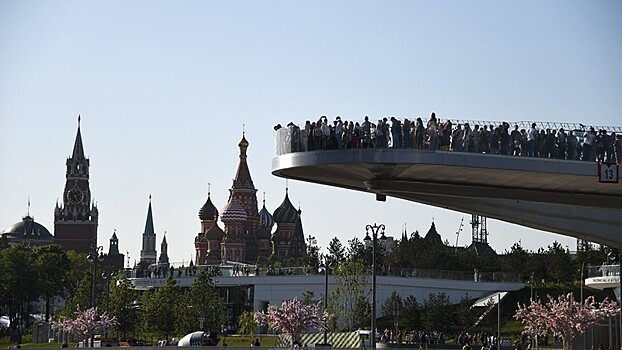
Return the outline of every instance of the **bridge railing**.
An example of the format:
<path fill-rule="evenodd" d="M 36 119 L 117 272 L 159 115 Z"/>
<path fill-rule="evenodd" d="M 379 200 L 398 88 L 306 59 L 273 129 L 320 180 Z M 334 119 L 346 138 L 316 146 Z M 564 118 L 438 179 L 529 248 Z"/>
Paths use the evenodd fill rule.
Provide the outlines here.
<path fill-rule="evenodd" d="M 373 148 L 375 137 L 375 124 L 370 121 L 371 129 L 366 135 L 362 127 L 363 122 L 356 122 L 357 126 L 348 132 L 347 120 L 343 127 L 342 137 L 335 136 L 333 123 L 327 122 L 327 130 L 332 130 L 329 134 L 323 133 L 318 134 L 314 131 L 321 128 L 320 124 L 317 124 L 312 135 L 308 135 L 309 130 L 305 129 L 305 125 L 299 125 L 291 123 L 284 127 L 279 124 L 274 128 L 275 154 L 279 155 L 300 152 L 335 149 L 362 148 Z M 508 133 L 518 126 L 519 131 L 524 130 L 528 132 L 534 122 L 538 133 L 549 130 L 554 131 L 564 130 L 567 139 L 573 138 L 572 142 L 568 142 L 567 149 L 560 155 L 547 153 L 550 158 L 573 160 L 580 160 L 584 134 L 592 128 L 596 131 L 605 130 L 609 136 L 614 131 L 619 137 L 622 133 L 622 127 L 614 126 L 596 126 L 579 123 L 522 121 L 508 122 L 477 120 L 455 120 L 451 122 L 453 132 L 457 125 L 469 125 L 471 130 L 478 126 L 485 126 L 490 127 L 489 131 L 505 123 L 509 125 Z M 424 134 L 421 149 L 440 149 L 450 151 L 473 152 L 472 147 L 468 147 L 469 140 L 462 140 L 460 147 L 450 146 L 450 141 L 446 141 L 446 148 L 439 148 L 437 139 L 431 140 L 424 120 Z M 502 153 L 507 155 L 526 156 L 527 152 L 527 136 L 524 132 L 521 137 L 524 140 L 507 144 L 507 150 Z M 413 121 L 408 129 L 409 142 L 404 141 L 396 148 L 409 149 L 418 148 L 416 144 L 415 124 Z M 488 149 L 480 153 L 498 153 L 499 145 L 491 145 L 492 150 Z M 442 138 L 441 132 L 444 121 L 438 121 L 438 138 Z M 383 137 L 388 138 L 392 137 L 390 131 Z M 597 155 L 592 153 L 591 158 L 596 159 Z M 545 153 L 537 148 L 537 153 Z M 401 121 L 407 118 L 397 118 Z M 545 142 L 539 139 L 540 144 Z M 401 134 L 406 135 L 402 129 Z M 540 154 L 539 157 L 546 157 Z M 450 140 L 453 136 L 448 136 Z M 520 146 L 517 142 L 521 142 Z"/>
<path fill-rule="evenodd" d="M 260 276 L 284 276 L 323 275 L 325 271 L 308 266 L 288 267 L 259 267 L 255 265 L 246 265 L 225 264 L 221 265 L 196 265 L 193 267 L 181 267 L 164 270 L 160 272 L 135 269 L 128 269 L 123 271 L 124 276 L 131 278 L 166 278 L 170 276 L 176 278 L 189 277 L 193 277 L 202 270 L 206 270 L 214 277 L 237 277 L 242 278 Z M 377 276 L 388 276 L 408 278 L 418 278 L 441 279 L 482 282 L 521 282 L 519 277 L 515 273 L 480 271 L 462 271 L 408 268 L 394 268 L 378 267 Z"/>
<path fill-rule="evenodd" d="M 592 266 L 588 266 L 587 273 L 588 271 L 588 278 L 597 277 L 620 276 L 620 266 L 616 264 L 617 265 L 608 265 Z"/>

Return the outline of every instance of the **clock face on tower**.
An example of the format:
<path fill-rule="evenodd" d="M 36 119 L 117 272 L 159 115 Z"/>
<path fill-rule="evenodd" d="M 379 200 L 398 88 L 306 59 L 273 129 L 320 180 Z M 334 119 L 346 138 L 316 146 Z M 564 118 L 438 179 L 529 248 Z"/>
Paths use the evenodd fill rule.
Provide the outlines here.
<path fill-rule="evenodd" d="M 67 199 L 69 203 L 74 204 L 78 204 L 82 202 L 84 198 L 84 194 L 81 190 L 77 188 L 74 188 L 67 192 Z"/>

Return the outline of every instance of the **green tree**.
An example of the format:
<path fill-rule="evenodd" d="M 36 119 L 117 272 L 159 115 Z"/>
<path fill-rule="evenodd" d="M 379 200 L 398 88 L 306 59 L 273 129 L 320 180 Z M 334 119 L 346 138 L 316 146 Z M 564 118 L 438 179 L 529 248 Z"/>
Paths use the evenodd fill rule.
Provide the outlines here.
<path fill-rule="evenodd" d="M 520 243 L 515 243 L 511 248 L 509 252 L 507 250 L 504 254 L 502 265 L 502 270 L 506 272 L 510 272 L 522 277 L 521 280 L 523 280 L 530 277 L 530 274 L 525 275 L 527 268 L 527 264 L 529 253 L 524 249 Z"/>
<path fill-rule="evenodd" d="M 400 324 L 407 329 L 416 329 L 421 323 L 421 306 L 417 300 L 416 297 L 411 295 L 405 298 L 403 302 L 403 306 L 401 314 Z"/>
<path fill-rule="evenodd" d="M 177 286 L 175 280 L 169 277 L 164 285 L 159 288 L 152 294 L 148 296 L 141 312 L 142 319 L 142 323 L 144 330 L 153 332 L 168 339 L 170 335 L 172 335 L 176 328 L 177 322 L 176 316 L 180 308 L 186 306 L 179 303 L 182 295 L 179 286 Z"/>
<path fill-rule="evenodd" d="M 229 319 L 227 311 L 223 306 L 225 301 L 220 295 L 211 278 L 209 271 L 206 269 L 201 269 L 198 273 L 192 285 L 182 298 L 184 301 L 183 306 L 179 308 L 177 325 L 176 329 L 180 334 L 184 334 L 201 329 L 199 317 L 203 316 L 204 320 L 202 329 L 209 330 L 220 330 L 220 328 Z"/>
<path fill-rule="evenodd" d="M 246 311 L 239 316 L 238 323 L 238 333 L 251 337 L 249 338 L 251 341 L 254 336 L 257 325 L 256 320 L 255 322 L 254 312 L 250 311 Z"/>
<path fill-rule="evenodd" d="M 430 294 L 423 307 L 424 311 L 422 317 L 422 322 L 425 329 L 447 330 L 454 320 L 453 314 L 451 311 L 451 305 L 448 296 L 443 292 L 436 294 Z"/>
<path fill-rule="evenodd" d="M 456 322 L 460 330 L 469 330 L 474 326 L 478 319 L 477 313 L 473 312 L 472 306 L 475 301 L 467 295 L 462 298 L 460 302 L 457 306 L 456 315 Z"/>
<path fill-rule="evenodd" d="M 328 256 L 330 260 L 336 264 L 343 262 L 346 258 L 345 248 L 337 237 L 333 237 L 328 246 Z"/>
<path fill-rule="evenodd" d="M 348 247 L 346 251 L 346 259 L 351 262 L 356 260 L 371 261 L 371 249 L 366 249 L 364 243 L 356 237 L 348 241 Z"/>
<path fill-rule="evenodd" d="M 559 242 L 556 241 L 551 244 L 545 254 L 546 264 L 546 279 L 549 281 L 554 281 L 558 283 L 572 283 L 575 273 L 575 266 L 572 261 L 569 250 L 563 248 Z"/>
<path fill-rule="evenodd" d="M 59 296 L 63 293 L 65 286 L 68 282 L 68 274 L 65 272 L 71 269 L 71 262 L 65 251 L 58 245 L 49 245 L 39 246 L 34 249 L 35 265 L 35 269 L 37 273 L 36 279 L 38 284 L 38 288 L 45 303 L 45 320 L 49 322 L 50 316 L 50 302 L 54 297 Z"/>
<path fill-rule="evenodd" d="M 320 252 L 319 254 L 320 249 L 317 243 L 317 239 L 313 236 L 309 235 L 307 238 L 307 242 L 305 254 L 303 258 L 303 265 L 309 267 L 314 271 L 318 271 L 320 264 Z"/>
<path fill-rule="evenodd" d="M 312 302 L 313 297 L 315 296 L 315 292 L 312 290 L 306 290 L 303 292 L 302 303 L 305 305 L 310 305 Z"/>
<path fill-rule="evenodd" d="M 28 309 L 29 303 L 36 300 L 41 294 L 36 278 L 37 272 L 35 268 L 34 257 L 30 249 L 19 243 L 18 245 L 4 249 L 0 251 L 0 284 L 0 298 L 6 305 L 12 328 L 23 326 L 22 322 L 28 318 L 29 311 Z"/>
<path fill-rule="evenodd" d="M 109 311 L 111 316 L 115 317 L 118 323 L 116 327 L 117 331 L 121 334 L 122 339 L 126 339 L 128 334 L 132 333 L 135 331 L 139 321 L 139 314 L 137 306 L 138 302 L 138 292 L 134 290 L 131 282 L 126 278 L 117 276 L 111 281 L 110 296 Z"/>
<path fill-rule="evenodd" d="M 65 273 L 66 284 L 64 292 L 66 303 L 61 311 L 61 315 L 70 318 L 74 316 L 74 312 L 79 306 L 84 309 L 90 306 L 91 295 L 92 291 L 92 271 L 90 263 L 86 260 L 88 255 L 71 250 L 66 252 L 68 258 L 70 262 L 70 267 Z"/>
<path fill-rule="evenodd" d="M 350 331 L 355 330 L 361 319 L 365 319 L 365 314 L 370 307 L 368 296 L 369 292 L 368 285 L 368 280 L 369 268 L 360 260 L 350 262 L 344 262 L 336 266 L 333 270 L 333 275 L 335 279 L 336 285 L 332 292 L 331 302 L 329 306 L 330 312 L 346 323 L 339 328 Z"/>
<path fill-rule="evenodd" d="M 392 328 L 396 323 L 402 326 L 405 325 L 401 322 L 403 310 L 403 302 L 401 296 L 397 292 L 393 291 L 391 295 L 386 299 L 382 306 L 382 315 L 386 324 L 381 327 Z"/>
<path fill-rule="evenodd" d="M 537 253 L 530 253 L 527 261 L 526 268 L 526 272 L 529 273 L 529 277 L 533 282 L 540 283 L 540 281 L 546 281 L 547 277 L 547 268 L 546 263 L 545 252 L 543 248 L 539 248 Z"/>

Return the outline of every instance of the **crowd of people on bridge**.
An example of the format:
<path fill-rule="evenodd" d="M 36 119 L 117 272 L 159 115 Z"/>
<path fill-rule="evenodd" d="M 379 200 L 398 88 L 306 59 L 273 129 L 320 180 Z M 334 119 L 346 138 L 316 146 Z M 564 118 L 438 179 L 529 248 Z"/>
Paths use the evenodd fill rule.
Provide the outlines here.
<path fill-rule="evenodd" d="M 597 130 L 593 127 L 569 130 L 562 128 L 538 128 L 536 123 L 521 128 L 518 124 L 512 126 L 507 122 L 472 125 L 468 122 L 454 123 L 450 120 L 440 120 L 433 111 L 426 122 L 420 116 L 414 120 L 383 117 L 374 122 L 366 115 L 362 123 L 343 120 L 337 115 L 331 124 L 326 116 L 322 116 L 315 122 L 307 120 L 302 128 L 292 122 L 283 127 L 279 124 L 274 127 L 276 131 L 287 136 L 279 138 L 285 153 L 329 149 L 366 148 L 422 149 L 480 153 L 603 162 L 617 162 L 622 156 L 622 138 L 613 131 L 602 129 Z"/>

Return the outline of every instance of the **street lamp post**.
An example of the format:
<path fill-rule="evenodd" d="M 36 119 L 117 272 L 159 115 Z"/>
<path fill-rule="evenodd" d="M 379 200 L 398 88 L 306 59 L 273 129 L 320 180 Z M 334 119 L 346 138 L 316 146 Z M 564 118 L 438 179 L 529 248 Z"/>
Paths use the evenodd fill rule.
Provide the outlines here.
<path fill-rule="evenodd" d="M 376 257 L 378 233 L 382 233 L 380 239 L 385 240 L 386 238 L 384 234 L 385 228 L 384 224 L 377 225 L 375 222 L 374 225 L 366 225 L 366 235 L 364 239 L 366 241 L 372 240 L 372 315 L 371 322 L 370 345 L 372 349 L 376 349 L 376 266 Z M 369 232 L 371 230 L 372 235 L 370 238 Z"/>
<path fill-rule="evenodd" d="M 329 259 L 327 255 L 325 258 L 324 265 L 325 278 L 324 293 L 323 301 L 324 311 L 325 313 L 328 309 L 328 288 L 329 276 L 329 272 L 331 265 L 331 264 Z M 327 328 L 325 328 L 324 331 L 324 346 L 327 346 Z"/>
<path fill-rule="evenodd" d="M 87 257 L 88 262 L 91 263 L 92 279 L 92 283 L 91 306 L 92 308 L 96 307 L 96 287 L 97 283 L 96 282 L 97 262 L 103 262 L 104 258 L 103 253 L 103 246 L 92 246 L 91 251 Z M 91 335 L 90 347 L 94 347 L 94 337 L 95 336 Z"/>
<path fill-rule="evenodd" d="M 619 294 L 616 294 L 616 297 L 621 308 L 622 308 L 622 252 L 618 249 L 615 254 L 613 250 L 609 253 L 608 258 L 612 264 L 617 258 L 618 266 L 618 282 Z M 622 310 L 620 313 L 620 323 L 618 339 L 618 349 L 622 349 Z"/>
<path fill-rule="evenodd" d="M 584 284 L 584 279 L 585 261 L 582 261 L 581 269 L 580 274 L 580 298 L 582 305 L 584 302 L 584 294 L 583 290 Z M 585 331 L 582 336 L 583 338 L 583 350 L 587 350 L 587 335 Z"/>

